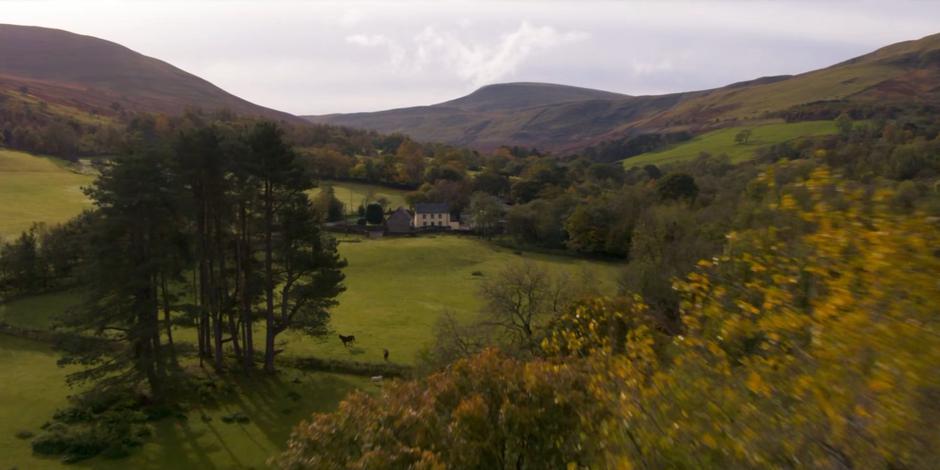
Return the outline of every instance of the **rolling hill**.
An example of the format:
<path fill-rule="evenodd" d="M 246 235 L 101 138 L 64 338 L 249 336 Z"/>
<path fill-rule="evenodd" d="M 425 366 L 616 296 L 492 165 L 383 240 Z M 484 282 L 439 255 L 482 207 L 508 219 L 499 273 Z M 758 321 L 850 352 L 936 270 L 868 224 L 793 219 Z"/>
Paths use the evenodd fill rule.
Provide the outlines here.
<path fill-rule="evenodd" d="M 486 150 L 502 145 L 532 146 L 558 152 L 576 151 L 598 143 L 648 133 L 687 131 L 697 134 L 725 127 L 739 126 L 750 121 L 766 121 L 798 106 L 822 103 L 858 105 L 882 105 L 940 104 L 940 34 L 888 46 L 873 52 L 823 69 L 801 74 L 759 78 L 710 90 L 652 96 L 631 96 L 595 90 L 540 83 L 507 83 L 484 87 L 464 97 L 438 104 L 365 113 L 304 116 L 311 121 L 388 132 L 402 132 L 416 139 L 469 146 Z"/>
<path fill-rule="evenodd" d="M 289 114 L 256 105 L 227 92 L 209 82 L 160 60 L 145 56 L 113 42 L 60 30 L 28 26 L 0 24 L 0 92 L 7 94 L 27 94 L 50 105 L 72 108 L 79 114 L 112 115 L 121 110 L 177 114 L 189 107 L 199 107 L 208 111 L 227 109 L 238 114 L 260 116 L 273 119 L 300 122 L 299 118 Z"/>

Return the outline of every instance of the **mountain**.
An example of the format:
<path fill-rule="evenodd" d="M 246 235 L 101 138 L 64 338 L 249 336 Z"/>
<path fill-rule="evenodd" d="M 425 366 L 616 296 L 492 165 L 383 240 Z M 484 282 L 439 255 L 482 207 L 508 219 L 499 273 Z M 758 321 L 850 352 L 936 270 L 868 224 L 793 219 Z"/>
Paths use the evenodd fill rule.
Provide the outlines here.
<path fill-rule="evenodd" d="M 632 96 L 597 90 L 542 83 L 506 83 L 486 86 L 464 97 L 438 104 L 364 113 L 305 116 L 310 121 L 374 130 L 385 133 L 400 132 L 419 140 L 440 142 L 489 149 L 502 145 L 515 145 L 563 152 L 579 150 L 598 143 L 642 134 L 681 131 L 697 133 L 754 121 L 777 119 L 798 107 L 824 103 L 829 107 L 940 104 L 940 33 L 917 40 L 898 43 L 832 66 L 803 74 L 765 77 L 708 90 L 652 96 Z"/>
<path fill-rule="evenodd" d="M 119 109 L 177 114 L 189 107 L 199 107 L 205 110 L 227 109 L 239 114 L 260 116 L 279 120 L 300 121 L 297 117 L 251 103 L 227 92 L 209 82 L 160 60 L 145 56 L 113 42 L 60 30 L 37 27 L 0 24 L 0 92 L 23 91 L 47 103 L 69 107 L 85 113 L 102 114 L 114 113 Z"/>

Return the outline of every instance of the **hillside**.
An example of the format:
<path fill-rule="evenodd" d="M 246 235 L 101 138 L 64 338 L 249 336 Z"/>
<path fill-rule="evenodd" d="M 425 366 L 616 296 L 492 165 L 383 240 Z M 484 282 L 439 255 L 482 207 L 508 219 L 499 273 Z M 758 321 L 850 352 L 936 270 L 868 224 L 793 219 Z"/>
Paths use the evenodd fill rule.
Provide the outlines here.
<path fill-rule="evenodd" d="M 595 143 L 622 123 L 631 122 L 668 109 L 697 93 L 684 93 L 656 96 L 635 97 L 597 90 L 542 83 L 505 83 L 486 86 L 464 97 L 434 105 L 405 108 L 369 113 L 338 114 L 319 116 L 305 116 L 310 121 L 379 131 L 385 133 L 405 133 L 418 140 L 441 142 L 484 149 L 490 149 L 503 145 L 515 145 L 557 150 L 575 149 Z"/>
<path fill-rule="evenodd" d="M 713 155 L 727 155 L 733 163 L 751 158 L 756 151 L 771 145 L 789 141 L 799 138 L 838 133 L 834 121 L 826 121 L 806 121 L 791 123 L 776 123 L 745 127 L 741 126 L 727 127 L 701 134 L 690 140 L 658 151 L 648 152 L 623 160 L 625 168 L 639 167 L 650 164 L 659 166 L 694 159 L 703 152 Z M 746 128 L 753 133 L 746 144 L 735 142 L 735 135 Z"/>
<path fill-rule="evenodd" d="M 830 106 L 904 106 L 914 104 L 940 104 L 940 34 L 918 40 L 898 43 L 826 68 L 802 74 L 760 78 L 710 90 L 654 96 L 630 96 L 596 90 L 540 83 L 507 83 L 484 87 L 464 97 L 438 104 L 368 113 L 304 116 L 311 121 L 389 132 L 401 132 L 418 139 L 489 149 L 502 145 L 532 146 L 558 152 L 574 151 L 602 142 L 648 133 L 687 131 L 698 133 L 760 119 L 777 118 L 796 107 L 824 103 Z"/>
<path fill-rule="evenodd" d="M 300 121 L 296 117 L 251 103 L 227 92 L 209 82 L 160 60 L 145 56 L 113 42 L 60 30 L 37 27 L 0 24 L 0 94 L 27 94 L 49 104 L 73 108 L 80 113 L 109 115 L 121 110 L 155 112 L 177 114 L 189 107 L 199 107 L 208 111 L 227 109 L 239 114 L 261 116 L 274 119 Z"/>
<path fill-rule="evenodd" d="M 0 212 L 0 242 L 11 239 L 37 222 L 52 224 L 60 223 L 76 215 L 83 210 L 91 207 L 90 201 L 82 194 L 81 188 L 90 184 L 94 178 L 91 174 L 78 173 L 75 168 L 60 160 L 32 155 L 0 148 L 0 198 L 4 201 L 3 208 Z"/>

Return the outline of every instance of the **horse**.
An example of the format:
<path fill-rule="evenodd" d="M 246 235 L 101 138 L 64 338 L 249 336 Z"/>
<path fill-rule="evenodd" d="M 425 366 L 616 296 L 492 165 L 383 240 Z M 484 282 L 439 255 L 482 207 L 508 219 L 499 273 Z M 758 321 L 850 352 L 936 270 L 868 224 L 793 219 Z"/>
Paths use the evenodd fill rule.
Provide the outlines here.
<path fill-rule="evenodd" d="M 356 339 L 354 335 L 350 335 L 346 336 L 339 334 L 339 338 L 342 342 L 344 347 L 348 348 L 350 344 L 355 343 Z"/>

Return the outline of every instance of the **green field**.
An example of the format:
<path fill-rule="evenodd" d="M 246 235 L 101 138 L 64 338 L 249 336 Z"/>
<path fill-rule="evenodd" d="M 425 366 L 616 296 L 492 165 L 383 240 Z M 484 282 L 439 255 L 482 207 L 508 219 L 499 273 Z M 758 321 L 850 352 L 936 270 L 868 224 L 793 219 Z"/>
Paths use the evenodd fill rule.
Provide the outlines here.
<path fill-rule="evenodd" d="M 357 335 L 357 345 L 346 350 L 334 335 L 321 341 L 285 332 L 287 355 L 380 362 L 383 347 L 390 350 L 393 362 L 411 364 L 424 344 L 431 340 L 433 323 L 446 308 L 466 319 L 474 317 L 480 306 L 477 294 L 482 278 L 471 274 L 481 270 L 484 279 L 511 262 L 524 259 L 576 274 L 588 269 L 599 279 L 602 289 L 612 291 L 618 264 L 528 253 L 521 254 L 469 237 L 434 236 L 411 238 L 347 241 L 340 244 L 340 252 L 348 261 L 346 290 L 333 314 L 333 328 L 340 333 Z M 333 409 L 346 392 L 354 388 L 373 389 L 366 379 L 338 374 L 306 373 L 285 369 L 275 378 L 252 382 L 233 375 L 228 381 L 238 392 L 216 409 L 190 409 L 187 420 L 165 419 L 156 424 L 156 437 L 128 459 L 110 461 L 98 458 L 72 466 L 94 468 L 262 468 L 265 460 L 283 446 L 292 427 L 315 411 Z M 63 382 L 66 371 L 54 365 L 58 355 L 43 344 L 0 335 L 0 403 L 17 405 L 0 407 L 0 454 L 7 464 L 29 469 L 64 468 L 57 460 L 33 458 L 27 442 L 13 437 L 18 430 L 35 430 L 59 407 L 66 405 L 65 396 L 70 393 Z M 0 321 L 31 328 L 48 328 L 53 318 L 78 299 L 76 293 L 68 292 L 25 298 L 0 306 Z M 237 411 L 247 414 L 253 421 L 244 425 L 223 423 L 219 417 Z M 176 329 L 176 341 L 192 339 L 192 330 Z M 295 402 L 286 397 L 293 390 L 304 398 Z M 206 423 L 201 419 L 203 411 L 214 419 Z"/>
<path fill-rule="evenodd" d="M 232 393 L 216 406 L 206 407 L 195 405 L 188 407 L 186 420 L 168 418 L 154 423 L 155 435 L 140 449 L 126 459 L 112 460 L 97 458 L 72 465 L 64 465 L 57 459 L 33 456 L 28 441 L 15 438 L 18 431 L 38 432 L 41 425 L 50 418 L 55 410 L 67 404 L 66 395 L 75 392 L 67 387 L 64 379 L 68 371 L 56 366 L 57 353 L 41 343 L 0 335 L 0 419 L 0 468 L 39 469 L 91 468 L 98 469 L 212 469 L 265 468 L 265 461 L 283 447 L 293 427 L 314 412 L 332 410 L 343 396 L 353 388 L 375 388 L 363 378 L 327 373 L 307 373 L 294 370 L 285 370 L 277 376 L 250 380 L 234 377 L 226 381 L 232 388 Z M 245 413 L 252 421 L 244 424 L 224 423 L 221 417 L 235 412 Z M 301 398 L 293 400 L 287 395 L 295 392 Z M 203 414 L 212 418 L 207 421 L 202 418 Z"/>
<path fill-rule="evenodd" d="M 833 134 L 837 132 L 834 121 L 807 121 L 795 123 L 780 123 L 749 126 L 730 127 L 702 134 L 690 140 L 664 150 L 646 153 L 623 160 L 624 167 L 628 168 L 650 164 L 661 165 L 685 161 L 693 159 L 703 152 L 716 156 L 724 154 L 729 156 L 732 162 L 740 162 L 753 157 L 755 151 L 761 148 L 803 137 Z M 748 144 L 736 144 L 735 135 L 743 129 L 752 129 L 752 134 Z"/>
<path fill-rule="evenodd" d="M 335 197 L 346 206 L 346 211 L 349 212 L 355 211 L 358 207 L 366 199 L 370 192 L 377 198 L 383 197 L 389 201 L 389 208 L 393 210 L 401 206 L 407 207 L 404 196 L 407 191 L 398 189 L 375 185 L 360 183 L 336 181 L 322 181 L 319 186 L 328 185 L 333 186 Z M 314 195 L 319 194 L 320 188 L 316 188 L 311 192 Z"/>
<path fill-rule="evenodd" d="M 315 339 L 289 332 L 279 337 L 287 342 L 287 356 L 311 356 L 381 363 L 383 349 L 389 349 L 391 361 L 404 364 L 414 363 L 416 353 L 431 339 L 433 326 L 442 311 L 451 310 L 461 319 L 472 319 L 481 306 L 477 293 L 483 278 L 494 274 L 511 262 L 529 260 L 554 270 L 579 275 L 587 269 L 600 283 L 600 288 L 610 294 L 614 289 L 620 264 L 530 253 L 516 254 L 511 250 L 472 238 L 448 235 L 374 240 L 353 239 L 340 243 L 340 253 L 350 263 L 345 270 L 347 291 L 339 297 L 339 305 L 332 312 L 332 327 L 338 333 L 357 336 L 357 345 L 347 350 L 333 334 L 323 339 Z M 0 321 L 27 328 L 48 328 L 52 323 L 52 319 L 78 300 L 77 293 L 63 292 L 21 299 L 0 306 Z M 177 340 L 194 341 L 193 331 L 180 330 L 175 333 Z M 472 276 L 473 271 L 480 271 L 484 276 Z"/>
<path fill-rule="evenodd" d="M 90 207 L 90 203 L 81 192 L 81 187 L 92 183 L 93 177 L 75 172 L 61 161 L 0 148 L 0 218 L 0 240 L 14 237 L 35 222 L 56 223 L 63 222 L 76 215 L 85 208 Z"/>
<path fill-rule="evenodd" d="M 347 291 L 339 297 L 340 305 L 333 311 L 332 326 L 339 333 L 356 335 L 357 347 L 346 350 L 334 335 L 323 341 L 302 340 L 296 335 L 287 337 L 290 342 L 286 354 L 309 355 L 377 362 L 382 361 L 382 349 L 389 349 L 391 361 L 408 364 L 413 363 L 417 352 L 430 340 L 433 325 L 444 310 L 450 310 L 463 319 L 472 319 L 481 306 L 477 293 L 483 278 L 495 274 L 509 263 L 522 260 L 530 260 L 556 270 L 564 270 L 576 275 L 588 269 L 602 282 L 602 288 L 610 293 L 614 290 L 619 264 L 527 253 L 518 256 L 511 250 L 468 237 L 449 236 L 373 240 L 340 244 L 340 251 L 350 264 L 345 270 Z M 475 271 L 483 272 L 482 278 L 471 274 Z"/>

